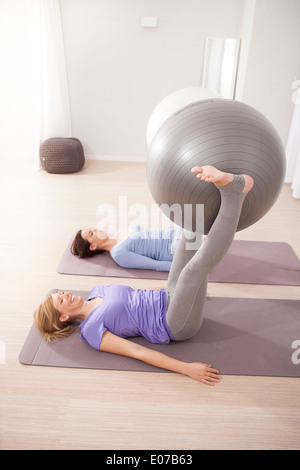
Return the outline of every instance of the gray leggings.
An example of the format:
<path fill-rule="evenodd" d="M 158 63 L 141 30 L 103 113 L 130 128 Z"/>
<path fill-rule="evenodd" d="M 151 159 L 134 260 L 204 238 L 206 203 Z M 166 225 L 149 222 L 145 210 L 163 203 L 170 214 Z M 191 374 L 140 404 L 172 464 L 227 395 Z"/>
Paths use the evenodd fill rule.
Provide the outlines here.
<path fill-rule="evenodd" d="M 168 299 L 166 318 L 168 326 L 176 341 L 186 340 L 196 334 L 202 325 L 204 305 L 206 299 L 208 276 L 210 272 L 219 262 L 227 252 L 233 240 L 239 220 L 242 207 L 245 196 L 243 192 L 245 181 L 243 176 L 235 175 L 233 181 L 227 185 L 219 188 L 221 196 L 221 204 L 219 212 L 204 242 L 198 250 L 186 250 L 186 243 L 194 237 L 191 233 L 184 231 L 180 240 L 172 263 L 167 285 Z"/>

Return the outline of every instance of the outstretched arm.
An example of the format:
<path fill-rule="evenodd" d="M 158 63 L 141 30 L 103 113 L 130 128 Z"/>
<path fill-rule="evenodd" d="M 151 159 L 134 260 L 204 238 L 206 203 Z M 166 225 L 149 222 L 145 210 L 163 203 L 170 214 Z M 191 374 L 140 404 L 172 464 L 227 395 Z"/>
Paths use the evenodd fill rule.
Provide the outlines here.
<path fill-rule="evenodd" d="M 200 363 L 187 363 L 170 357 L 164 354 L 134 343 L 126 339 L 119 337 L 106 330 L 102 337 L 100 347 L 100 351 L 109 352 L 134 358 L 159 368 L 170 370 L 190 377 L 198 381 L 211 386 L 220 381 L 220 377 L 217 370 L 206 364 Z"/>

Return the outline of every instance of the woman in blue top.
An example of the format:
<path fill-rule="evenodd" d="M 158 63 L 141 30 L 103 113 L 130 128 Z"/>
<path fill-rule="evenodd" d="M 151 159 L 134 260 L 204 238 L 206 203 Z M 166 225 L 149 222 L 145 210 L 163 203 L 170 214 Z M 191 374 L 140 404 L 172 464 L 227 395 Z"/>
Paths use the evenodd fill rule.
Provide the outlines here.
<path fill-rule="evenodd" d="M 95 287 L 86 302 L 80 297 L 68 292 L 51 294 L 35 312 L 35 321 L 42 334 L 48 338 L 63 338 L 74 332 L 74 320 L 80 320 L 81 338 L 97 350 L 133 357 L 155 366 L 181 373 L 206 384 L 213 385 L 220 381 L 219 372 L 210 365 L 199 362 L 195 363 L 187 363 L 170 357 L 164 354 L 136 344 L 126 339 L 132 336 L 144 336 L 150 342 L 167 344 L 171 341 L 182 341 L 191 337 L 200 329 L 203 319 L 203 308 L 206 296 L 208 274 L 223 257 L 230 246 L 235 234 L 244 200 L 254 183 L 249 175 L 238 175 L 222 172 L 211 166 L 195 167 L 191 170 L 202 180 L 213 183 L 219 189 L 221 196 L 221 204 L 219 212 L 205 240 L 199 249 L 194 251 L 186 249 L 186 242 L 192 236 L 186 230 L 180 241 L 173 260 L 166 289 L 152 290 L 135 289 L 125 286 L 116 285 Z"/>
<path fill-rule="evenodd" d="M 71 246 L 71 253 L 81 258 L 85 258 L 106 252 L 109 252 L 114 261 L 119 265 L 125 268 L 130 268 L 147 269 L 161 271 L 169 271 L 170 269 L 176 247 L 181 231 L 177 228 L 173 227 L 166 229 L 149 230 L 136 225 L 130 229 L 128 236 L 124 239 L 121 238 L 122 232 L 116 236 L 109 236 L 106 231 L 94 229 L 87 229 L 79 230 L 76 235 Z"/>

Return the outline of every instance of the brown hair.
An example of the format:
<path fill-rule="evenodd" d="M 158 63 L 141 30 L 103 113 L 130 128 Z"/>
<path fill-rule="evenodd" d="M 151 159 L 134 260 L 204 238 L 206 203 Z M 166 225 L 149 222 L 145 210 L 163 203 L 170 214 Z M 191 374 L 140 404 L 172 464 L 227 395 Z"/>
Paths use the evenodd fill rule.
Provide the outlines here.
<path fill-rule="evenodd" d="M 34 320 L 36 325 L 40 331 L 42 335 L 48 340 L 59 339 L 63 339 L 68 337 L 74 332 L 77 327 L 77 323 L 65 322 L 61 322 L 59 318 L 61 314 L 54 308 L 51 296 L 49 295 L 34 312 Z"/>
<path fill-rule="evenodd" d="M 80 257 L 81 258 L 91 257 L 97 254 L 103 254 L 106 250 L 97 249 L 95 250 L 90 250 L 90 243 L 86 240 L 83 239 L 81 234 L 81 230 L 79 230 L 76 235 L 71 246 L 70 250 L 72 254 Z"/>

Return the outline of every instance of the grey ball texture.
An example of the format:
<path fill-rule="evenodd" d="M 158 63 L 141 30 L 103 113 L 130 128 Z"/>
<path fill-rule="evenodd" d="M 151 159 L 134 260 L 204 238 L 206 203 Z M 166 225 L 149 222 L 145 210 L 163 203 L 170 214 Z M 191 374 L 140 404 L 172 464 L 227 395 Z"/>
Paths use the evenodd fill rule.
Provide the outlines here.
<path fill-rule="evenodd" d="M 150 190 L 156 203 L 160 205 L 163 212 L 177 224 L 195 232 L 197 228 L 195 208 L 197 204 L 204 204 L 204 233 L 207 234 L 215 219 L 220 207 L 220 193 L 214 185 L 198 179 L 190 172 L 193 166 L 211 165 L 223 171 L 238 174 L 249 174 L 256 182 L 244 202 L 237 231 L 243 230 L 260 220 L 270 209 L 278 198 L 284 181 L 286 160 L 283 145 L 275 128 L 265 116 L 252 107 L 241 102 L 224 99 L 209 99 L 195 102 L 184 107 L 166 119 L 153 137 L 149 150 L 147 164 L 147 177 Z M 169 212 L 169 207 L 178 203 L 182 210 L 182 217 L 177 218 Z M 192 216 L 183 218 L 186 204 L 193 206 Z"/>

